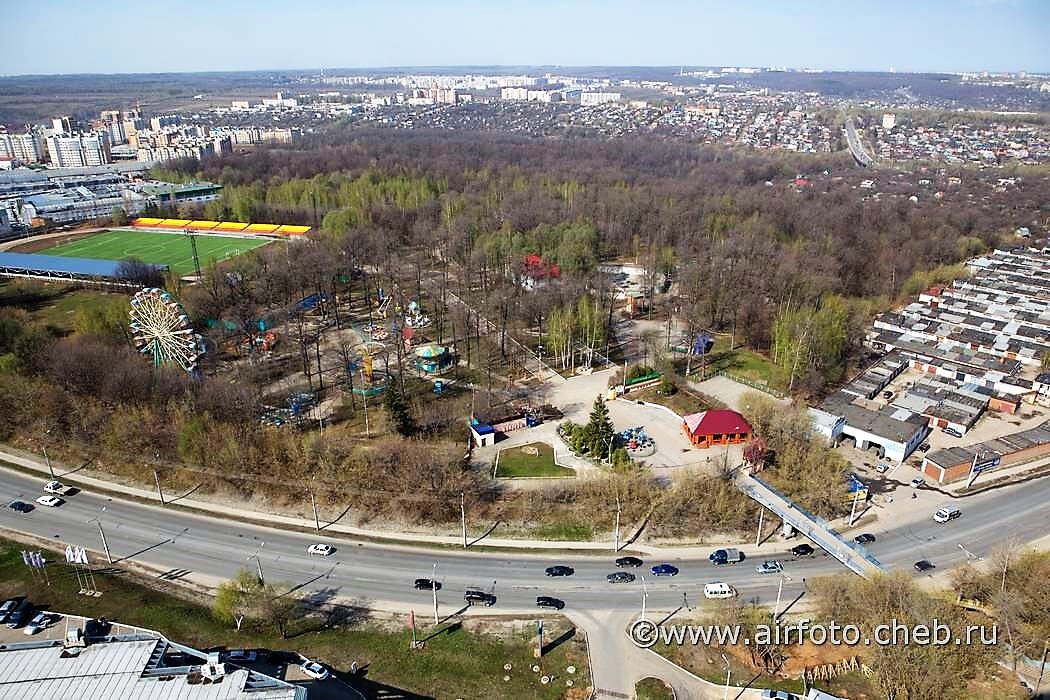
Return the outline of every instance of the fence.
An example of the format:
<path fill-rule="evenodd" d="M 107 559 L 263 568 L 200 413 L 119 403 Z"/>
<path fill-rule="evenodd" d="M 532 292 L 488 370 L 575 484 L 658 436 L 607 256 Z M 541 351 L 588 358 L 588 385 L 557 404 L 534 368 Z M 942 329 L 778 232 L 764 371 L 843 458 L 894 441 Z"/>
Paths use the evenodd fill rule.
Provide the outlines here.
<path fill-rule="evenodd" d="M 724 370 L 720 370 L 714 373 L 714 376 L 721 376 L 771 395 L 779 399 L 787 399 L 787 395 L 766 383 L 754 381 L 741 376 L 736 375 Z"/>

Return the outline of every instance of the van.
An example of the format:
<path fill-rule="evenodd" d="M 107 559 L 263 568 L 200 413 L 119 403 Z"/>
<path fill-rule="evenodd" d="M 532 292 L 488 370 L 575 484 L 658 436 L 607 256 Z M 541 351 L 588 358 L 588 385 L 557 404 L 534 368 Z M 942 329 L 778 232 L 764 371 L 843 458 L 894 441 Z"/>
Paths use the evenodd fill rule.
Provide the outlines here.
<path fill-rule="evenodd" d="M 736 596 L 736 590 L 731 586 L 723 582 L 715 582 L 705 584 L 704 589 L 704 597 L 710 599 L 719 599 L 732 598 Z"/>
<path fill-rule="evenodd" d="M 469 605 L 484 605 L 490 607 L 496 602 L 496 596 L 477 589 L 469 589 L 465 591 L 464 598 L 465 602 Z"/>
<path fill-rule="evenodd" d="M 938 509 L 933 516 L 933 520 L 938 523 L 946 523 L 961 516 L 961 510 L 957 507 L 952 506 Z"/>

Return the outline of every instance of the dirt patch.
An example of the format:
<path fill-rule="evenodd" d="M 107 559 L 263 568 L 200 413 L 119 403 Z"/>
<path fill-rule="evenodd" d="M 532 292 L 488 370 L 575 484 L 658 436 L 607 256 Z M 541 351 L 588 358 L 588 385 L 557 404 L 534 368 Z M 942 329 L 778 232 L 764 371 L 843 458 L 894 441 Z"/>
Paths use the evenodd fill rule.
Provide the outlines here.
<path fill-rule="evenodd" d="M 58 236 L 39 237 L 33 238 L 10 248 L 10 252 L 21 253 L 34 253 L 52 248 L 61 245 L 83 239 L 98 234 L 99 230 L 91 230 L 89 231 L 76 231 L 66 234 Z"/>

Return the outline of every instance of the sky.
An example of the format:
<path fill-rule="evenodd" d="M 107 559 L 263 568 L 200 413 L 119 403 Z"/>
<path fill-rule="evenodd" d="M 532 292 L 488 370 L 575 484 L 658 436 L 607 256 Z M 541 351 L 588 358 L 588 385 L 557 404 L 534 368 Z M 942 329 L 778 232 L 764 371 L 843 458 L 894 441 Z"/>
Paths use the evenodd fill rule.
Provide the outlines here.
<path fill-rule="evenodd" d="M 211 0 L 71 2 L 67 0 L 0 0 L 6 28 L 0 48 L 0 74 L 122 73 L 472 65 L 639 66 L 750 66 L 914 72 L 1011 71 L 1050 72 L 1050 0 L 633 0 Z"/>

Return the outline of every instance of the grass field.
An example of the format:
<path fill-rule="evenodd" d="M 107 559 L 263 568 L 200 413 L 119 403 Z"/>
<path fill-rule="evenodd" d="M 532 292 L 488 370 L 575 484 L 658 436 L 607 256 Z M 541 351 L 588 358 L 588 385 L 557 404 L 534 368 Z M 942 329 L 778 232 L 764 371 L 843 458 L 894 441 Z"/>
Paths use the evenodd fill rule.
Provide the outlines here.
<path fill-rule="evenodd" d="M 505 449 L 500 452 L 496 475 L 499 478 L 544 477 L 568 477 L 575 476 L 574 470 L 559 466 L 555 463 L 552 447 L 543 443 L 533 443 L 524 446 Z"/>
<path fill-rule="evenodd" d="M 195 271 L 189 239 L 183 234 L 121 230 L 109 230 L 82 239 L 39 251 L 40 254 L 57 256 L 112 260 L 135 258 L 147 263 L 168 265 L 173 272 L 179 275 L 191 274 Z M 202 268 L 214 262 L 219 262 L 267 244 L 270 240 L 262 239 L 258 240 L 208 235 L 197 235 L 196 239 L 199 258 Z"/>

